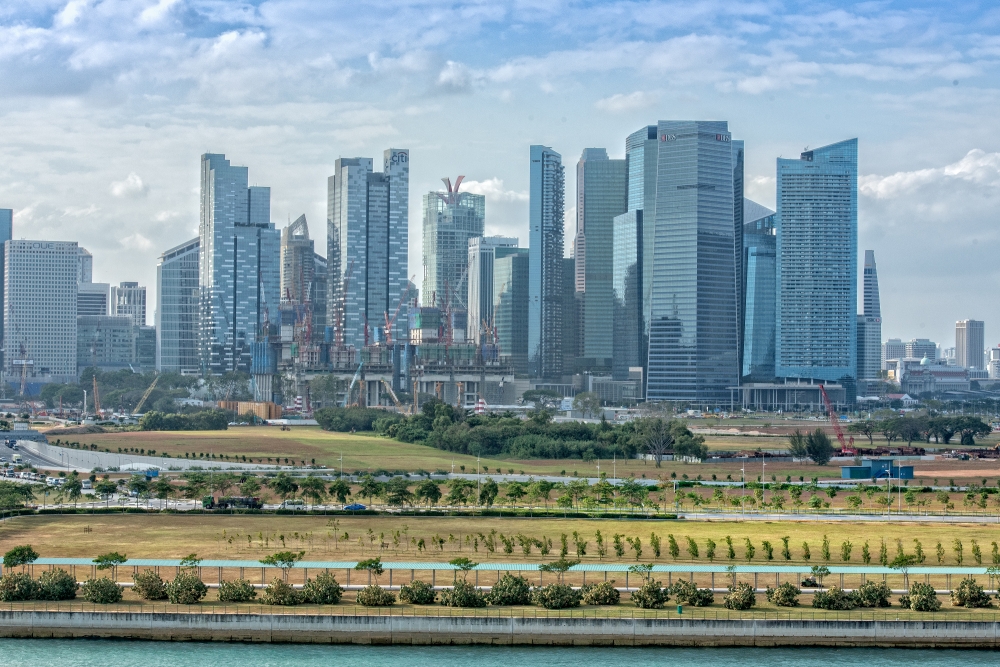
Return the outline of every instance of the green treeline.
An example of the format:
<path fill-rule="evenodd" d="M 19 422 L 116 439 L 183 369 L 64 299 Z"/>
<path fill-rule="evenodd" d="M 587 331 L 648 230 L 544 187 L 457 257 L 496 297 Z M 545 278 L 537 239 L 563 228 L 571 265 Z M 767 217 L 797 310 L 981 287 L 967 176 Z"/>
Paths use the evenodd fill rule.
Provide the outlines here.
<path fill-rule="evenodd" d="M 227 430 L 229 419 L 226 412 L 221 410 L 206 410 L 191 414 L 171 414 L 154 411 L 144 414 L 139 423 L 140 430 L 147 431 L 192 431 L 215 430 Z"/>
<path fill-rule="evenodd" d="M 915 441 L 931 442 L 932 437 L 940 444 L 951 444 L 952 438 L 958 436 L 962 445 L 975 446 L 975 437 L 988 435 L 991 431 L 990 427 L 978 417 L 964 415 L 944 416 L 907 415 L 899 417 L 890 417 L 885 419 L 865 420 L 850 423 L 847 429 L 850 433 L 859 434 L 869 439 L 869 444 L 873 446 L 875 437 L 881 437 L 889 446 L 895 441 L 911 444 Z"/>

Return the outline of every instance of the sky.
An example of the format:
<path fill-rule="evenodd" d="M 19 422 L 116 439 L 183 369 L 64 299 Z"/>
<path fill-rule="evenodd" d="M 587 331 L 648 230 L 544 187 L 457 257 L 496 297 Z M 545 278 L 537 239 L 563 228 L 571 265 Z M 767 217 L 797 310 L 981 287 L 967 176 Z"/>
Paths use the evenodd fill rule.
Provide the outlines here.
<path fill-rule="evenodd" d="M 446 177 L 466 176 L 464 188 L 487 196 L 487 232 L 517 236 L 527 245 L 528 146 L 539 142 L 561 153 L 567 169 L 567 254 L 575 216 L 575 165 L 584 147 L 606 147 L 612 157 L 623 157 L 625 135 L 660 119 L 724 120 L 746 144 L 747 197 L 774 207 L 775 159 L 848 138 L 859 138 L 859 272 L 865 248 L 875 250 L 881 289 L 883 337 L 930 338 L 950 348 L 956 319 L 985 319 L 988 346 L 1000 343 L 1000 262 L 996 261 L 1000 224 L 1000 137 L 996 121 L 1000 90 L 1000 7 L 990 2 L 630 1 L 611 2 L 402 0 L 367 2 L 129 0 L 3 1 L 0 10 L 0 208 L 14 208 L 15 238 L 77 241 L 93 253 L 95 282 L 140 281 L 155 305 L 155 260 L 163 251 L 198 235 L 199 156 L 216 151 L 249 168 L 251 184 L 271 186 L 273 221 L 281 228 L 304 212 L 320 253 L 325 254 L 325 186 L 337 157 L 380 156 L 387 147 L 410 149 L 409 272 L 421 283 L 421 197 Z"/>

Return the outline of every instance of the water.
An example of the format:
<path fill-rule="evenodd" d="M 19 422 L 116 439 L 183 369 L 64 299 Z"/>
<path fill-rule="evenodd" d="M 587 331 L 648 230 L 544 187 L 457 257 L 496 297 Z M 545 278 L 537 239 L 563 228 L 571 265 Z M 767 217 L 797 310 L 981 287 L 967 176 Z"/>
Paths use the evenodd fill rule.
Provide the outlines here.
<path fill-rule="evenodd" d="M 103 667 L 169 667 L 206 665 L 213 667 L 380 667 L 387 665 L 404 665 L 408 667 L 509 667 L 513 665 L 535 664 L 556 667 L 623 664 L 633 667 L 676 665 L 695 667 L 766 664 L 770 667 L 828 667 L 832 664 L 871 667 L 952 667 L 956 664 L 973 667 L 997 664 L 997 653 L 990 651 L 795 648 L 791 649 L 704 648 L 653 648 L 457 647 L 429 647 L 326 645 L 220 644 L 90 640 L 2 639 L 0 643 L 0 663 L 6 667 L 70 667 L 99 665 Z"/>

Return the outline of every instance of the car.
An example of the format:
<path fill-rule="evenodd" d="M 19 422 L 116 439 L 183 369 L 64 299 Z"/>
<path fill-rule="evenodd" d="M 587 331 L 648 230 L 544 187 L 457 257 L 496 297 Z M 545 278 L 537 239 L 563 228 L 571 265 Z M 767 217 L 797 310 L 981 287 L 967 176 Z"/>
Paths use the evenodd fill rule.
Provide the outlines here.
<path fill-rule="evenodd" d="M 354 511 L 358 511 L 365 510 L 368 508 L 364 505 L 359 503 L 352 503 L 352 504 L 344 506 L 343 510 Z"/>

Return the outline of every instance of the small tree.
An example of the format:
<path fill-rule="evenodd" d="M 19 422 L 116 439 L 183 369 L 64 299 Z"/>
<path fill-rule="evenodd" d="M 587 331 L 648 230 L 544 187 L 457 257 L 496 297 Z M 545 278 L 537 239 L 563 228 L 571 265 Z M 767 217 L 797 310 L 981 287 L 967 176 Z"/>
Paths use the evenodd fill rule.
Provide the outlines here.
<path fill-rule="evenodd" d="M 460 571 L 463 573 L 463 580 L 467 580 L 468 572 L 476 568 L 478 564 L 465 557 L 458 557 L 448 562 L 455 568 L 456 578 L 457 580 L 457 572 Z"/>
<path fill-rule="evenodd" d="M 822 429 L 818 428 L 806 437 L 806 447 L 808 456 L 819 466 L 825 466 L 832 457 L 833 451 L 833 447 L 829 436 Z"/>
<path fill-rule="evenodd" d="M 569 560 L 563 557 L 558 560 L 545 564 L 538 565 L 540 572 L 557 573 L 558 577 L 558 582 L 562 583 L 565 572 L 581 562 L 578 560 Z"/>
<path fill-rule="evenodd" d="M 282 572 L 282 580 L 287 579 L 288 570 L 304 557 L 305 551 L 294 552 L 290 551 L 281 551 L 264 558 L 259 561 L 262 565 L 276 566 L 280 568 Z"/>
<path fill-rule="evenodd" d="M 35 561 L 40 555 L 29 545 L 24 545 L 15 547 L 4 554 L 3 561 L 3 565 L 5 569 L 11 569 L 17 567 L 22 567 Z"/>
<path fill-rule="evenodd" d="M 97 565 L 97 570 L 101 570 L 112 569 L 112 578 L 116 578 L 116 570 L 118 565 L 124 564 L 128 560 L 126 555 L 115 552 L 111 552 L 99 556 L 92 561 Z"/>
<path fill-rule="evenodd" d="M 909 568 L 917 564 L 918 560 L 916 556 L 899 553 L 888 566 L 903 573 L 904 579 L 904 587 L 908 587 L 908 572 Z"/>

